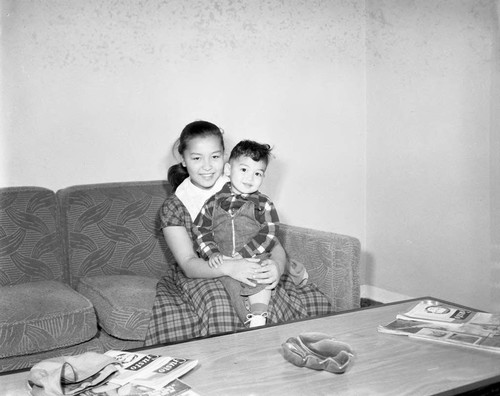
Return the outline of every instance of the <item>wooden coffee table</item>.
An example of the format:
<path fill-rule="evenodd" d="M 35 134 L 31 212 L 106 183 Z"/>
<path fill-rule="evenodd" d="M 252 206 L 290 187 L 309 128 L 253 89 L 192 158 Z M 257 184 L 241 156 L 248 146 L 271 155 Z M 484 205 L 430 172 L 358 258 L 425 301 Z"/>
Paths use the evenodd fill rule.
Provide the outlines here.
<path fill-rule="evenodd" d="M 419 340 L 393 335 L 377 333 L 377 325 L 391 322 L 399 312 L 406 312 L 421 299 L 414 299 L 401 302 L 344 312 L 319 318 L 249 330 L 242 332 L 142 350 L 157 354 L 198 359 L 200 364 L 182 379 L 202 396 L 209 395 L 368 395 L 454 395 L 480 388 L 491 387 L 500 382 L 500 354 Z M 326 333 L 351 345 L 355 352 L 355 358 L 351 367 L 343 375 L 297 367 L 283 359 L 281 344 L 290 337 L 310 331 Z M 5 395 L 17 395 L 26 388 L 26 379 L 28 371 L 0 376 L 0 394 Z M 427 299 L 434 297 L 421 297 Z"/>

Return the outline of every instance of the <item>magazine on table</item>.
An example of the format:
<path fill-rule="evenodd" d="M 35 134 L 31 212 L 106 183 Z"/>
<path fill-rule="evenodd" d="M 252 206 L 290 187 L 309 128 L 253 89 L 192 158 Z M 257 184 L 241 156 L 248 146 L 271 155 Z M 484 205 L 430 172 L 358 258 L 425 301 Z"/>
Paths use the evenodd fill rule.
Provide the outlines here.
<path fill-rule="evenodd" d="M 449 327 L 454 326 L 459 327 L 464 324 L 477 325 L 483 327 L 499 328 L 500 324 L 500 314 L 496 314 L 481 312 L 459 307 L 433 300 L 425 300 L 420 302 L 409 311 L 403 314 L 398 314 L 396 318 L 400 319 L 420 321 L 436 323 L 446 323 Z"/>
<path fill-rule="evenodd" d="M 180 377 L 192 369 L 198 364 L 197 360 L 164 356 L 149 354 L 143 354 L 135 352 L 128 352 L 116 350 L 105 351 L 105 355 L 113 357 L 121 363 L 118 374 L 110 378 L 109 382 L 121 385 L 132 383 L 155 389 L 160 389 L 174 380 Z"/>
<path fill-rule="evenodd" d="M 128 352 L 117 350 L 111 350 L 104 353 L 114 358 L 120 363 L 118 372 L 111 376 L 105 385 L 93 389 L 91 395 L 101 396 L 122 395 L 131 394 L 145 396 L 175 396 L 173 395 L 193 396 L 197 395 L 188 385 L 178 379 L 198 365 L 198 361 L 193 359 L 179 358 L 150 354 L 143 354 L 136 352 Z"/>
<path fill-rule="evenodd" d="M 378 331 L 384 333 L 403 335 L 410 337 L 463 346 L 493 351 L 500 352 L 500 315 L 474 311 L 434 301 L 422 301 L 406 313 L 397 315 L 395 320 L 385 325 L 379 325 Z"/>

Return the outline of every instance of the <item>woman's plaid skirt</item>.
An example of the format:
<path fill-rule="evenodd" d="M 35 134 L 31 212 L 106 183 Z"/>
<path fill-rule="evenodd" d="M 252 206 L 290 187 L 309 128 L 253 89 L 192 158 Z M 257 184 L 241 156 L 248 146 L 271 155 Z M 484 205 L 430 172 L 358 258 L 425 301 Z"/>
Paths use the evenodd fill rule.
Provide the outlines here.
<path fill-rule="evenodd" d="M 157 283 L 157 292 L 145 345 L 151 345 L 182 341 L 195 338 L 236 331 L 245 328 L 231 304 L 229 296 L 221 282 L 216 279 L 195 279 L 187 278 L 179 268 L 175 267 Z M 332 312 L 333 308 L 324 294 L 314 284 L 307 284 L 299 288 L 294 283 L 288 274 L 284 274 L 273 292 L 268 311 L 267 323 L 279 323 L 291 320 L 328 314 Z"/>

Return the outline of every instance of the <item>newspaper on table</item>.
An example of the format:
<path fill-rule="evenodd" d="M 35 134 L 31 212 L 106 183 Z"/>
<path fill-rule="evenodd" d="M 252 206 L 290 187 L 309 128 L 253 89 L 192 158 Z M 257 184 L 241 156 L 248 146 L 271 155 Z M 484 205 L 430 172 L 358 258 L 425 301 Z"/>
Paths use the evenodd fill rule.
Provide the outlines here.
<path fill-rule="evenodd" d="M 447 304 L 432 300 L 426 300 L 420 302 L 408 312 L 397 315 L 395 320 L 386 325 L 379 325 L 378 331 L 384 333 L 403 335 L 413 338 L 424 339 L 448 344 L 452 344 L 497 352 L 500 352 L 500 315 L 476 311 Z"/>
<path fill-rule="evenodd" d="M 109 382 L 121 385 L 132 383 L 155 389 L 159 389 L 193 369 L 198 364 L 197 360 L 156 355 L 152 354 L 143 354 L 135 352 L 128 352 L 116 350 L 105 351 L 105 355 L 113 357 L 121 363 L 118 374 L 110 378 Z"/>

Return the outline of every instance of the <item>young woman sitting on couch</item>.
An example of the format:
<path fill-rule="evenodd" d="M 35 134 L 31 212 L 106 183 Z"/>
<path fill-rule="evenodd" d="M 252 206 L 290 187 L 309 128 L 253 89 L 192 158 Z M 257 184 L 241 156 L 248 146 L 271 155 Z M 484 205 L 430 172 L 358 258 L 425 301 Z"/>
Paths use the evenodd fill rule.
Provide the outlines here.
<path fill-rule="evenodd" d="M 249 314 L 243 299 L 232 303 L 226 290 L 218 278 L 226 276 L 253 286 L 253 281 L 266 285 L 273 290 L 273 297 L 268 310 L 267 323 L 276 323 L 311 316 L 316 316 L 332 312 L 332 307 L 328 300 L 313 283 L 297 287 L 285 270 L 286 254 L 280 243 L 275 246 L 265 264 L 243 259 L 224 261 L 224 265 L 212 268 L 196 254 L 193 245 L 192 222 L 207 199 L 222 188 L 227 179 L 222 176 L 224 164 L 224 142 L 221 130 L 214 124 L 204 121 L 195 121 L 185 126 L 175 146 L 183 161 L 169 168 L 169 181 L 175 193 L 167 198 L 161 210 L 161 225 L 166 241 L 178 264 L 169 269 L 169 273 L 159 281 L 148 334 L 146 340 L 146 345 L 171 342 L 233 331 L 245 328 L 242 318 Z"/>

